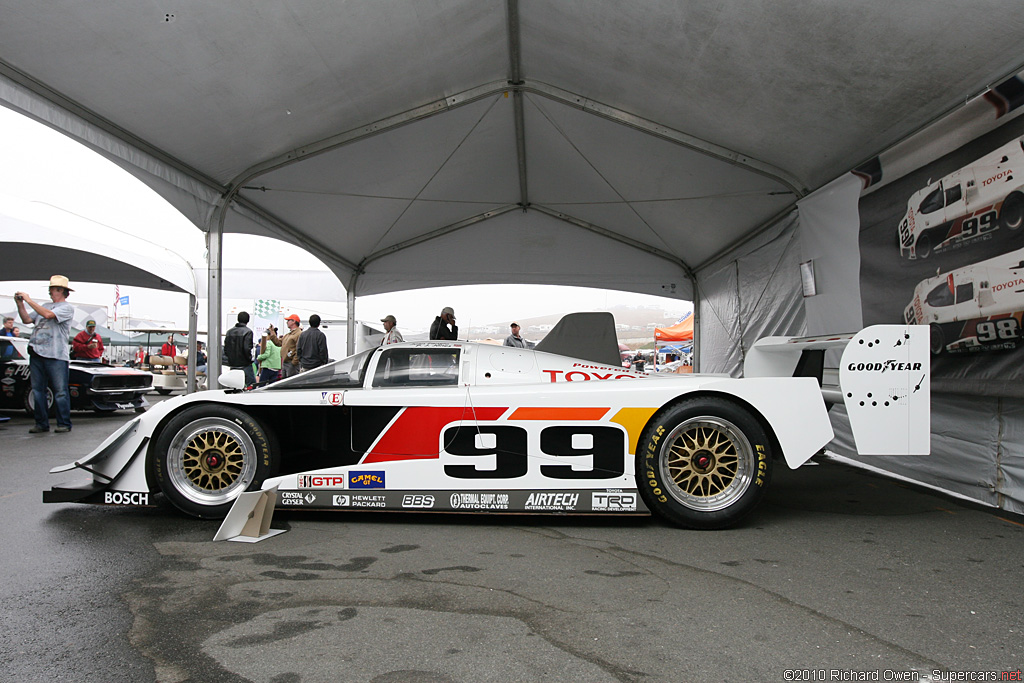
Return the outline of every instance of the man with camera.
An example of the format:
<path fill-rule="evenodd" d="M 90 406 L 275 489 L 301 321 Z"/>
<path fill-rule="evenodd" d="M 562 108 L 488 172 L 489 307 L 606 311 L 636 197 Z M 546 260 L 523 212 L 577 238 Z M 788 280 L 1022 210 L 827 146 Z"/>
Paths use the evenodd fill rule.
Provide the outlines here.
<path fill-rule="evenodd" d="M 71 291 L 68 278 L 61 275 L 53 275 L 49 282 L 50 303 L 38 304 L 25 292 L 16 292 L 15 299 L 21 321 L 35 324 L 29 343 L 29 361 L 31 384 L 33 394 L 35 425 L 28 431 L 33 434 L 49 432 L 47 386 L 52 390 L 57 419 L 56 433 L 71 432 L 70 401 L 68 390 L 69 366 L 69 355 L 68 340 L 74 309 L 66 300 Z"/>
<path fill-rule="evenodd" d="M 262 386 L 276 381 L 281 378 L 281 350 L 278 344 L 271 339 L 270 334 L 276 337 L 277 329 L 271 325 L 264 334 L 260 343 L 260 354 L 256 357 L 260 367 L 260 371 L 258 385 Z"/>

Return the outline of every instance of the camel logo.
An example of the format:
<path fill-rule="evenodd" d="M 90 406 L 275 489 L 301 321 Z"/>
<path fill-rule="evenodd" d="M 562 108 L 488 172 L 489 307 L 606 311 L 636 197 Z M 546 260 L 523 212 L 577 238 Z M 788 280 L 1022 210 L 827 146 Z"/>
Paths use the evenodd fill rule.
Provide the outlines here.
<path fill-rule="evenodd" d="M 385 488 L 385 471 L 373 471 L 353 472 L 349 471 L 348 475 L 349 489 L 367 489 L 376 488 L 381 489 Z"/>

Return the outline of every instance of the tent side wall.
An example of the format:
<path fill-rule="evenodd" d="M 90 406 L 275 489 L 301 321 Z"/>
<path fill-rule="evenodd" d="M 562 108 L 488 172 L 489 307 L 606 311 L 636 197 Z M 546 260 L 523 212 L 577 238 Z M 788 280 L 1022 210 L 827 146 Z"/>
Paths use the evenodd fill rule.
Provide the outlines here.
<path fill-rule="evenodd" d="M 793 212 L 751 241 L 696 272 L 700 290 L 699 325 L 699 368 L 701 372 L 727 373 L 735 377 L 740 376 L 746 349 L 762 337 L 774 335 L 802 335 L 805 331 L 805 315 L 799 279 L 800 251 L 797 214 Z"/>
<path fill-rule="evenodd" d="M 814 334 L 848 332 L 874 322 L 900 322 L 907 294 L 906 272 L 913 269 L 912 283 L 926 270 L 945 273 L 977 266 L 986 256 L 974 245 L 952 252 L 956 258 L 902 261 L 887 253 L 898 249 L 894 236 L 900 217 L 877 209 L 879 195 L 890 190 L 906 209 L 909 188 L 927 187 L 993 149 L 1023 136 L 1024 124 L 1015 114 L 1004 118 L 1001 130 L 993 125 L 991 109 L 975 105 L 973 118 L 958 111 L 954 124 L 945 119 L 855 172 L 842 177 L 799 202 L 797 214 L 760 237 L 697 271 L 701 300 L 701 370 L 739 375 L 745 349 L 756 338 L 770 334 Z M 1007 350 L 933 356 L 931 455 L 918 457 L 859 456 L 856 452 L 845 410 L 837 405 L 830 414 L 837 433 L 828 450 L 852 461 L 1010 511 L 1024 514 L 1024 401 L 1015 392 L 1018 347 Z M 813 259 L 818 294 L 802 300 L 798 263 Z M 870 245 L 872 221 L 882 224 L 885 244 Z M 993 247 L 1002 236 L 997 233 L 983 249 L 1013 250 L 1012 241 Z M 879 302 L 889 300 L 891 310 L 879 311 Z M 905 176 L 904 187 L 895 186 Z"/>

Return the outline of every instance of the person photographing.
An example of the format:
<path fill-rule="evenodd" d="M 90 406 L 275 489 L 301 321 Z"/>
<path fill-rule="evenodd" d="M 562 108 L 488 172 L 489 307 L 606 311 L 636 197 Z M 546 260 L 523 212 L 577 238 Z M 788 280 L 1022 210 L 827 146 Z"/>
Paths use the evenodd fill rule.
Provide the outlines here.
<path fill-rule="evenodd" d="M 281 378 L 281 349 L 273 340 L 270 335 L 276 336 L 277 329 L 271 325 L 261 338 L 260 347 L 260 352 L 257 358 L 260 368 L 258 383 L 260 387 L 276 381 Z"/>
<path fill-rule="evenodd" d="M 49 432 L 47 388 L 52 390 L 58 425 L 55 433 L 71 432 L 70 401 L 68 390 L 69 368 L 69 351 L 67 342 L 75 308 L 66 300 L 72 291 L 67 276 L 55 275 L 50 278 L 49 289 L 50 303 L 36 303 L 26 292 L 15 292 L 15 300 L 22 323 L 35 323 L 29 343 L 29 366 L 34 405 L 35 426 L 28 430 L 32 434 Z"/>

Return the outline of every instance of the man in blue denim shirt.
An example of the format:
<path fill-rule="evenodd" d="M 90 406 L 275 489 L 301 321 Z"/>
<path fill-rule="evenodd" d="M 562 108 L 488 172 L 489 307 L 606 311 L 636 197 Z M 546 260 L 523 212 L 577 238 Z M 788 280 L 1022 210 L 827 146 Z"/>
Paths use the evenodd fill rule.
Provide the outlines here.
<path fill-rule="evenodd" d="M 30 429 L 29 433 L 41 433 L 50 431 L 46 395 L 48 384 L 52 390 L 57 418 L 57 433 L 71 432 L 70 403 L 68 388 L 69 366 L 69 336 L 74 307 L 65 301 L 72 290 L 67 277 L 60 275 L 50 277 L 49 288 L 51 303 L 41 304 L 34 302 L 26 292 L 16 292 L 15 297 L 21 319 L 24 323 L 35 323 L 29 344 L 30 377 L 34 401 L 35 426 Z M 26 304 L 31 308 L 31 312 L 27 310 Z"/>

